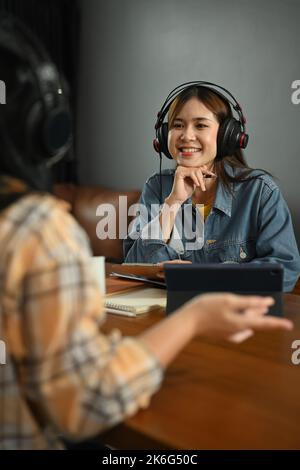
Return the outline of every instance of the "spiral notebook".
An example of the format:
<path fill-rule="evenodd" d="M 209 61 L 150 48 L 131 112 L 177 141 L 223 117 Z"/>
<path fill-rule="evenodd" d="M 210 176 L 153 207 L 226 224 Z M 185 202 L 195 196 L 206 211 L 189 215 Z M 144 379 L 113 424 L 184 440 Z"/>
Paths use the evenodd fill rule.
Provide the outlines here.
<path fill-rule="evenodd" d="M 136 288 L 129 291 L 108 295 L 106 297 L 105 304 L 106 312 L 111 313 L 128 316 L 137 316 L 158 308 L 166 308 L 166 291 L 158 288 L 142 287 L 144 288 Z"/>

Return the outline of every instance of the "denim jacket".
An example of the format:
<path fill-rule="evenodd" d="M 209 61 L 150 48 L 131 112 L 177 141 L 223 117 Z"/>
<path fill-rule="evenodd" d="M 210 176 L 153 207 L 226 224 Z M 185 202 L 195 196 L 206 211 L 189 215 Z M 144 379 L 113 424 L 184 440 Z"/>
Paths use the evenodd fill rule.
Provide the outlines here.
<path fill-rule="evenodd" d="M 195 263 L 212 263 L 279 262 L 284 268 L 284 291 L 292 291 L 300 273 L 300 258 L 294 234 L 290 212 L 284 199 L 278 187 L 270 176 L 257 170 L 252 172 L 251 176 L 258 175 L 257 179 L 252 179 L 246 182 L 236 182 L 231 184 L 232 194 L 224 189 L 223 184 L 218 184 L 214 203 L 205 223 L 189 198 L 178 212 L 170 240 L 166 244 L 163 239 L 159 221 L 160 205 L 160 179 L 159 174 L 155 174 L 148 179 L 144 187 L 140 200 L 144 210 L 135 220 L 124 243 L 125 262 L 133 262 L 156 263 L 163 261 L 177 259 L 189 260 Z M 179 226 L 183 218 L 183 208 L 190 209 L 192 225 L 195 233 L 194 240 L 199 242 L 197 247 L 194 242 L 191 250 L 191 238 L 186 236 L 186 230 L 179 231 Z M 162 175 L 162 195 L 163 201 L 171 192 L 173 184 L 175 170 L 163 170 Z M 235 175 L 237 170 L 228 166 L 226 170 L 228 174 Z"/>

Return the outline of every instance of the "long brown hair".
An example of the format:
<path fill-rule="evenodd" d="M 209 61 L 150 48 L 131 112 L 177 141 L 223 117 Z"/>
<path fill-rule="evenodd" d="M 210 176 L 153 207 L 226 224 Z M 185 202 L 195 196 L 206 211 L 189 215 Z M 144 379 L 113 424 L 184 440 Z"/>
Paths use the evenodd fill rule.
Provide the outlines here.
<path fill-rule="evenodd" d="M 226 118 L 233 117 L 232 111 L 230 105 L 219 95 L 209 88 L 201 86 L 192 86 L 183 90 L 175 99 L 171 104 L 168 113 L 168 121 L 169 129 L 171 128 L 176 117 L 186 102 L 195 97 L 200 101 L 215 115 L 218 122 L 220 125 Z M 238 182 L 245 182 L 258 177 L 265 173 L 270 175 L 266 170 L 259 170 L 260 174 L 249 176 L 255 170 L 247 165 L 243 152 L 239 149 L 232 154 L 221 158 L 217 157 L 214 162 L 214 170 L 218 176 L 219 180 L 227 191 L 232 192 L 231 183 Z M 242 170 L 237 175 L 233 176 L 229 175 L 226 171 L 226 165 Z"/>

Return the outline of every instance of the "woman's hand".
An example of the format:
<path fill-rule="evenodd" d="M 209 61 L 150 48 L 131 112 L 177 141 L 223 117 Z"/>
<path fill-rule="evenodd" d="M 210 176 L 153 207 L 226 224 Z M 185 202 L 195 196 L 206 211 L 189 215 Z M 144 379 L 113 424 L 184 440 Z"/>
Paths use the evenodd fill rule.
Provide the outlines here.
<path fill-rule="evenodd" d="M 184 202 L 190 197 L 191 197 L 197 187 L 201 187 L 201 190 L 206 191 L 204 176 L 208 175 L 211 177 L 216 175 L 205 166 L 194 168 L 185 167 L 179 165 L 176 170 L 172 190 L 170 194 L 166 199 L 160 214 L 160 224 L 162 231 L 163 240 L 167 243 L 169 241 L 174 225 L 177 213 Z"/>
<path fill-rule="evenodd" d="M 291 330 L 293 326 L 292 322 L 286 319 L 275 318 L 271 316 L 267 317 L 264 316 L 274 301 L 271 297 L 245 296 L 223 293 L 207 294 L 198 296 L 185 305 L 180 311 L 192 316 L 194 323 L 195 335 L 199 335 L 214 338 L 227 339 L 238 342 L 252 335 L 254 331 L 279 329 L 284 330 Z"/>
<path fill-rule="evenodd" d="M 289 330 L 293 329 L 293 323 L 286 319 L 264 316 L 274 301 L 269 297 L 243 296 L 226 293 L 200 295 L 184 305 L 173 314 L 168 316 L 164 321 L 160 322 L 147 330 L 139 337 L 155 355 L 162 366 L 166 367 L 185 346 L 191 340 L 197 336 L 208 337 L 216 339 L 225 339 L 237 342 L 241 341 L 252 335 L 254 331 L 281 330 Z"/>
<path fill-rule="evenodd" d="M 163 279 L 165 278 L 164 271 L 164 264 L 168 263 L 169 264 L 191 264 L 191 261 L 177 259 L 175 260 L 169 260 L 162 262 L 161 262 L 157 264 L 160 268 L 161 266 L 161 271 L 160 271 L 155 275 L 159 278 Z"/>
<path fill-rule="evenodd" d="M 198 167 L 185 167 L 179 165 L 176 170 L 175 174 L 174 179 L 172 190 L 169 196 L 166 201 L 169 204 L 174 204 L 178 203 L 181 204 L 190 197 L 191 197 L 196 188 L 196 187 L 200 187 L 202 191 L 206 191 L 205 180 L 204 182 L 205 175 L 213 176 L 214 177 L 216 176 L 212 171 L 208 170 L 206 166 Z"/>

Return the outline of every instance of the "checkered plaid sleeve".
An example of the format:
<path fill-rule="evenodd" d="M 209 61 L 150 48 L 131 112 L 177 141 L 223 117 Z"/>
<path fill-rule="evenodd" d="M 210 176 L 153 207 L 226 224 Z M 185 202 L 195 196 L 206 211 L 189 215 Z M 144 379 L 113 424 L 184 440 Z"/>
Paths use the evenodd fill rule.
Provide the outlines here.
<path fill-rule="evenodd" d="M 37 414 L 52 425 L 56 431 L 79 437 L 87 436 L 105 429 L 133 414 L 141 407 L 146 407 L 152 394 L 158 389 L 162 379 L 162 369 L 153 355 L 138 340 L 131 338 L 122 338 L 119 332 L 115 331 L 109 336 L 101 334 L 101 325 L 105 318 L 103 303 L 94 274 L 90 267 L 90 253 L 85 234 L 70 215 L 51 200 L 39 206 L 40 215 L 31 221 L 31 228 L 18 254 L 19 269 L 23 284 L 22 301 L 22 313 L 16 322 L 11 323 L 10 336 L 13 340 L 16 362 L 26 394 Z"/>

